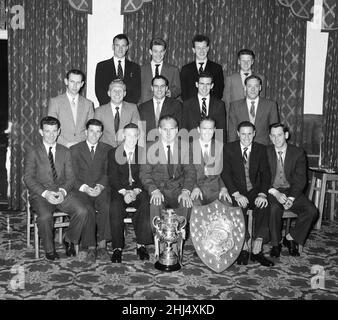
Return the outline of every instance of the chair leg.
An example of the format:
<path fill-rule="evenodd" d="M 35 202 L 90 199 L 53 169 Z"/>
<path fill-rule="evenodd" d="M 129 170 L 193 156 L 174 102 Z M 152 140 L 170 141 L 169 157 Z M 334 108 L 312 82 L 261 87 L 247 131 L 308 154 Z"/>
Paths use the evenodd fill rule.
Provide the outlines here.
<path fill-rule="evenodd" d="M 248 232 L 250 236 L 248 245 L 249 249 L 249 252 L 253 251 L 252 250 L 252 245 L 253 229 L 253 212 L 252 210 L 248 210 L 247 212 L 248 218 Z"/>
<path fill-rule="evenodd" d="M 286 223 L 285 236 L 289 233 L 290 229 L 291 219 L 289 218 L 285 219 L 287 220 Z"/>
<path fill-rule="evenodd" d="M 31 223 L 31 219 L 30 210 L 27 206 L 27 220 L 26 233 L 27 231 L 26 240 L 27 248 L 30 248 L 31 247 L 30 242 L 30 237 Z"/>
<path fill-rule="evenodd" d="M 36 217 L 34 217 L 34 242 L 35 254 L 35 258 L 38 259 L 39 259 L 39 240 L 38 229 L 36 219 Z"/>

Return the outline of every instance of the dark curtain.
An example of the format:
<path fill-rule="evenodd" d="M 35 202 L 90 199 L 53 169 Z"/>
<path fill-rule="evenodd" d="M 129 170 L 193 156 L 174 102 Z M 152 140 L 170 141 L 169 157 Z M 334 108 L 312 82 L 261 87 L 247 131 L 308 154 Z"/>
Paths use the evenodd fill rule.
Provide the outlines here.
<path fill-rule="evenodd" d="M 238 70 L 237 59 L 237 51 L 243 48 L 251 48 L 256 54 L 254 70 L 266 76 L 267 81 L 265 91 L 267 97 L 278 102 L 282 121 L 288 125 L 292 133 L 291 140 L 298 145 L 302 143 L 303 115 L 306 26 L 306 20 L 295 17 L 290 9 L 279 4 L 277 0 L 272 1 L 260 0 L 172 0 L 168 1 L 154 0 L 150 3 L 144 3 L 142 9 L 137 12 L 126 14 L 124 18 L 124 32 L 129 36 L 131 43 L 129 55 L 131 59 L 141 64 L 145 63 L 149 58 L 149 43 L 153 37 L 162 37 L 168 44 L 166 60 L 170 63 L 180 67 L 192 60 L 193 56 L 191 40 L 196 33 L 203 33 L 209 36 L 211 40 L 209 55 L 210 59 L 222 64 L 225 76 Z"/>
<path fill-rule="evenodd" d="M 11 163 L 9 208 L 15 210 L 22 210 L 25 205 L 24 197 L 25 187 L 23 181 L 24 159 L 24 148 L 35 141 L 38 136 L 39 122 L 42 116 L 46 115 L 49 98 L 62 93 L 65 89 L 63 80 L 67 71 L 72 68 L 76 68 L 86 71 L 87 51 L 87 15 L 73 10 L 67 1 L 61 0 L 8 0 L 9 7 L 16 5 L 23 5 L 25 12 L 25 28 L 15 30 L 8 28 L 9 78 L 9 119 L 13 124 L 10 136 Z"/>

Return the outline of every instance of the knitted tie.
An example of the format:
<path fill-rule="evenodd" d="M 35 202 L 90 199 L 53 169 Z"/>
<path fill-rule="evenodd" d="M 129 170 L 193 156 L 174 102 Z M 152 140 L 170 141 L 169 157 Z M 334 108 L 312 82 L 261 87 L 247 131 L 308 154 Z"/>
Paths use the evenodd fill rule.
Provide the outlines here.
<path fill-rule="evenodd" d="M 279 156 L 279 160 L 282 168 L 284 168 L 283 158 L 282 157 L 283 151 L 278 151 Z"/>
<path fill-rule="evenodd" d="M 52 151 L 52 147 L 49 147 L 49 151 L 48 156 L 52 172 L 53 180 L 55 183 L 57 179 L 57 173 L 55 168 L 53 155 Z"/>
<path fill-rule="evenodd" d="M 92 160 L 93 160 L 95 155 L 94 146 L 91 146 L 91 148 L 90 155 Z"/>
<path fill-rule="evenodd" d="M 129 175 L 128 177 L 129 185 L 132 186 L 134 179 L 133 181 L 131 168 L 132 154 L 134 153 L 130 152 L 128 154 L 128 171 Z"/>
<path fill-rule="evenodd" d="M 242 150 L 244 150 L 243 155 L 243 160 L 244 164 L 246 164 L 248 160 L 248 156 L 247 153 L 248 147 L 246 147 Z"/>
<path fill-rule="evenodd" d="M 121 60 L 118 60 L 118 70 L 117 74 L 118 78 L 121 78 L 119 79 L 123 80 L 123 72 L 121 62 Z"/>
<path fill-rule="evenodd" d="M 203 63 L 198 63 L 200 64 L 199 73 L 203 72 L 203 64 L 205 63 L 201 62 Z"/>
<path fill-rule="evenodd" d="M 116 115 L 115 113 L 114 124 L 115 132 L 117 135 L 117 133 L 119 129 L 120 118 L 119 115 L 119 107 L 114 108 L 116 109 Z"/>
<path fill-rule="evenodd" d="M 251 101 L 251 104 L 250 113 L 253 119 L 254 117 L 255 119 L 255 101 Z"/>
<path fill-rule="evenodd" d="M 167 155 L 168 167 L 168 171 L 170 178 L 173 176 L 173 164 L 171 162 L 171 154 L 170 145 L 167 145 Z"/>
<path fill-rule="evenodd" d="M 159 76 L 159 68 L 160 64 L 155 64 L 155 76 Z"/>
<path fill-rule="evenodd" d="M 207 109 L 206 102 L 206 98 L 202 98 L 202 111 L 201 115 L 202 117 L 203 118 L 207 117 Z"/>

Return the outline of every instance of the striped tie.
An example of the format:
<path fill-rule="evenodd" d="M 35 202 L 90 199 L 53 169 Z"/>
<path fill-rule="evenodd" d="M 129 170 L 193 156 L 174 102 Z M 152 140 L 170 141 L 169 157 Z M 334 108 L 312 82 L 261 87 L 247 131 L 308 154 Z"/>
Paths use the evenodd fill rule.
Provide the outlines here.
<path fill-rule="evenodd" d="M 49 151 L 48 156 L 51 168 L 52 169 L 53 181 L 56 182 L 57 178 L 57 174 L 54 163 L 53 155 L 52 151 L 52 147 L 49 147 Z"/>
<path fill-rule="evenodd" d="M 247 153 L 248 147 L 246 147 L 242 150 L 244 150 L 243 155 L 243 160 L 244 164 L 246 164 L 248 160 L 248 156 Z"/>

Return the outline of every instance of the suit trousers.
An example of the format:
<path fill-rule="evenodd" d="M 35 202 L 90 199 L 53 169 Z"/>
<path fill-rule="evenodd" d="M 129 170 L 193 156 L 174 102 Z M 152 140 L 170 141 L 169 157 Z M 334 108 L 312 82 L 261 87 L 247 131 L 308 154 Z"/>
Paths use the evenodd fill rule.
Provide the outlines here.
<path fill-rule="evenodd" d="M 43 243 L 45 252 L 54 252 L 53 219 L 53 213 L 57 210 L 67 213 L 70 217 L 70 223 L 65 233 L 65 241 L 75 243 L 73 244 L 78 244 L 84 227 L 87 222 L 88 216 L 88 210 L 75 195 L 74 192 L 69 192 L 62 203 L 54 206 L 41 196 L 31 197 L 30 202 L 34 210 L 37 214 L 37 219 L 38 231 Z"/>
<path fill-rule="evenodd" d="M 132 221 L 136 237 L 136 243 L 145 245 L 153 243 L 153 240 L 150 226 L 149 215 L 149 198 L 146 192 L 142 191 L 139 195 L 138 193 L 136 200 L 128 204 L 126 204 L 122 195 L 117 193 L 113 193 L 110 206 L 110 224 L 111 230 L 112 248 L 123 248 L 125 243 L 124 234 L 124 221 L 123 221 L 127 214 L 125 210 L 128 207 L 133 207 L 138 210 L 134 213 L 133 212 Z"/>
<path fill-rule="evenodd" d="M 303 245 L 307 236 L 310 231 L 313 224 L 318 217 L 318 213 L 317 209 L 311 201 L 303 194 L 302 194 L 294 200 L 292 207 L 289 210 L 297 214 L 297 217 L 295 225 L 290 231 L 290 234 L 297 244 Z M 282 217 L 284 210 L 283 205 L 279 203 L 275 197 L 269 194 L 269 201 L 271 209 L 270 222 L 271 245 L 276 246 L 281 242 L 282 221 Z M 280 189 L 280 191 L 288 195 L 288 191 Z"/>

